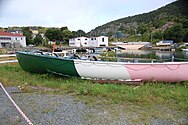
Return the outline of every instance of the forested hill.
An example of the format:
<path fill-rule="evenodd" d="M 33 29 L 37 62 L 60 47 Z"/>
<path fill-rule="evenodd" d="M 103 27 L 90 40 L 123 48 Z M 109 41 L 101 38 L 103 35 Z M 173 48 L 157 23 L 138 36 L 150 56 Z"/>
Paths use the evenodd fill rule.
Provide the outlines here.
<path fill-rule="evenodd" d="M 96 27 L 95 29 L 90 31 L 88 34 L 95 35 L 93 34 L 101 35 L 101 33 L 106 35 L 108 36 L 112 36 L 118 32 L 125 34 L 128 36 L 130 36 L 138 34 L 146 37 L 148 34 L 149 33 L 159 33 L 159 32 L 164 33 L 166 30 L 175 25 L 182 25 L 182 28 L 185 30 L 185 28 L 188 28 L 188 14 L 187 16 L 188 11 L 187 8 L 188 8 L 186 0 L 179 0 L 158 9 L 154 11 L 137 15 L 124 18 L 113 21 L 108 23 L 101 26 Z M 159 37 L 162 37 L 163 35 L 164 34 L 159 34 Z M 147 38 L 142 38 L 145 40 L 147 40 Z M 186 31 L 184 31 L 182 32 L 186 33 Z M 184 39 L 186 38 L 181 38 Z"/>

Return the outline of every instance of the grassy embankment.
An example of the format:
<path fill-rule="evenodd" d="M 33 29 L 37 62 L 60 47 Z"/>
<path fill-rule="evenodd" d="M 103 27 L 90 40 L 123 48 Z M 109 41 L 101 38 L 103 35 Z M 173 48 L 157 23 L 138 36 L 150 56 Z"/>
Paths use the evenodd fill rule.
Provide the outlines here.
<path fill-rule="evenodd" d="M 23 71 L 18 64 L 0 64 L 0 81 L 6 86 L 24 86 L 26 90 L 31 91 L 31 86 L 42 87 L 46 87 L 53 88 L 53 92 L 58 93 L 64 93 L 64 92 L 79 96 L 80 97 L 90 97 L 86 101 L 87 103 L 91 103 L 95 97 L 103 103 L 114 103 L 112 104 L 120 103 L 124 104 L 129 103 L 134 103 L 140 105 L 150 105 L 155 104 L 164 105 L 179 109 L 183 111 L 188 110 L 188 82 L 176 83 L 152 83 L 150 82 L 144 83 L 138 86 L 133 85 L 119 84 L 104 84 L 94 83 L 89 80 L 82 80 L 79 78 L 71 78 L 55 76 L 51 74 L 33 74 Z"/>

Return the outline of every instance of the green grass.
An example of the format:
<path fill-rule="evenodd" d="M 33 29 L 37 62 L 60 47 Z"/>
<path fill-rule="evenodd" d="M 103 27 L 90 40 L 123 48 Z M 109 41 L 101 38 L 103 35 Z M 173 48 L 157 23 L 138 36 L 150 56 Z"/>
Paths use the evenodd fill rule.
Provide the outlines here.
<path fill-rule="evenodd" d="M 164 105 L 179 109 L 183 111 L 188 110 L 188 82 L 174 83 L 154 83 L 148 82 L 143 84 L 139 86 L 122 84 L 110 84 L 108 83 L 104 84 L 100 84 L 96 82 L 94 83 L 89 80 L 83 80 L 79 78 L 62 77 L 50 74 L 34 74 L 23 71 L 18 64 L 0 64 L 0 81 L 6 86 L 23 86 L 26 88 L 31 86 L 40 87 L 49 87 L 57 91 L 53 91 L 59 93 L 63 92 L 70 93 L 79 97 L 84 97 L 88 98 L 86 102 L 91 102 L 95 99 L 101 100 L 102 103 L 110 103 L 114 104 L 119 103 L 123 104 L 130 103 L 134 103 L 140 105 L 146 106 L 159 104 L 160 105 Z"/>

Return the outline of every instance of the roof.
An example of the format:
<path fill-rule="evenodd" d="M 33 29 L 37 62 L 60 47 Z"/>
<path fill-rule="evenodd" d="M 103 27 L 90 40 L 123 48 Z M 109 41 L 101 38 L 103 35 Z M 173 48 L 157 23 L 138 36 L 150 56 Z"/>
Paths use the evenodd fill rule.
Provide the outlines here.
<path fill-rule="evenodd" d="M 38 28 L 36 27 L 30 27 L 30 30 L 38 30 Z"/>
<path fill-rule="evenodd" d="M 8 30 L 6 31 L 10 33 L 13 32 L 22 32 L 22 30 L 18 29 L 14 29 L 12 30 Z"/>
<path fill-rule="evenodd" d="M 25 36 L 21 34 L 17 34 L 5 32 L 0 31 L 0 36 L 15 36 L 22 37 Z"/>

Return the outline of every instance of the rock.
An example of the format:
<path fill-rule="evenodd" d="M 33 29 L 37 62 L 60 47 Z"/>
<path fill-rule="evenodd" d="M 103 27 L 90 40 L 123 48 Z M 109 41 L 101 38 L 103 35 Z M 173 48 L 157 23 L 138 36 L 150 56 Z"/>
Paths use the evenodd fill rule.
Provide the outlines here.
<path fill-rule="evenodd" d="M 11 123 L 16 124 L 17 124 L 21 122 L 21 118 L 18 116 L 13 116 L 9 118 L 11 122 Z"/>

